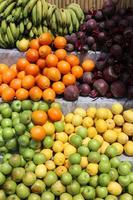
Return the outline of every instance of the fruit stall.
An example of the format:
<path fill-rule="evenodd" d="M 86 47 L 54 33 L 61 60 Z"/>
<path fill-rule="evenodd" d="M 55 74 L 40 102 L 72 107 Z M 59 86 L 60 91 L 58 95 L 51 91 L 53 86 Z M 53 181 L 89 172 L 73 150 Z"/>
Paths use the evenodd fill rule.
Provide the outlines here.
<path fill-rule="evenodd" d="M 133 50 L 133 0 L 127 0 L 7 0 L 0 0 L 0 200 L 105 200 L 133 200 Z"/>

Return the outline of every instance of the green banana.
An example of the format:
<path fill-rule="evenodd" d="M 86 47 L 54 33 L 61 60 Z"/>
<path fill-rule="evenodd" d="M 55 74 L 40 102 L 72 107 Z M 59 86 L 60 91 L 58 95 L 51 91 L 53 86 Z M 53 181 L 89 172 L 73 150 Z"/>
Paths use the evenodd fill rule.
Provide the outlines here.
<path fill-rule="evenodd" d="M 30 29 L 29 36 L 31 38 L 35 37 L 34 36 L 34 32 L 31 30 Z"/>
<path fill-rule="evenodd" d="M 5 48 L 7 47 L 7 45 L 3 39 L 3 37 L 1 31 L 0 32 L 0 47 Z"/>
<path fill-rule="evenodd" d="M 70 27 L 71 23 L 72 23 L 71 18 L 71 17 L 70 13 L 68 9 L 65 9 L 66 17 L 67 18 L 66 22 L 66 26 L 69 27 Z"/>
<path fill-rule="evenodd" d="M 68 9 L 70 13 L 72 22 L 74 29 L 75 31 L 76 29 L 78 20 L 76 15 L 74 11 L 72 9 Z"/>
<path fill-rule="evenodd" d="M 25 20 L 24 18 L 24 25 L 26 25 L 30 22 L 29 19 L 30 18 L 26 18 Z"/>
<path fill-rule="evenodd" d="M 36 12 L 37 20 L 37 24 L 40 25 L 42 21 L 42 4 L 40 0 L 38 0 L 36 6 Z"/>
<path fill-rule="evenodd" d="M 18 6 L 22 5 L 23 0 L 18 0 L 17 5 Z"/>
<path fill-rule="evenodd" d="M 36 3 L 32 10 L 32 14 L 31 12 L 32 16 L 32 21 L 35 26 L 37 25 L 37 11 L 36 13 L 37 8 L 35 7 L 37 7 Z"/>
<path fill-rule="evenodd" d="M 4 2 L 6 0 L 0 0 L 0 3 Z"/>
<path fill-rule="evenodd" d="M 49 22 L 53 13 L 56 9 L 57 8 L 56 5 L 50 5 L 48 10 L 47 17 L 47 21 Z"/>
<path fill-rule="evenodd" d="M 0 13 L 2 13 L 7 7 L 7 6 L 13 2 L 13 0 L 6 0 L 1 3 L 0 4 Z"/>
<path fill-rule="evenodd" d="M 22 7 L 24 7 L 28 4 L 29 0 L 22 0 Z"/>
<path fill-rule="evenodd" d="M 59 28 L 59 25 L 61 27 L 63 25 L 61 12 L 59 8 L 56 8 L 55 12 L 56 20 Z"/>
<path fill-rule="evenodd" d="M 32 27 L 32 32 L 33 30 L 34 35 L 38 36 L 38 32 L 36 27 Z"/>
<path fill-rule="evenodd" d="M 16 2 L 14 2 L 10 4 L 5 10 L 2 16 L 4 18 L 6 18 L 9 14 L 10 16 L 10 14 L 15 6 L 16 4 Z"/>
<path fill-rule="evenodd" d="M 43 32 L 42 26 L 40 24 L 37 28 L 38 33 L 39 37 Z"/>
<path fill-rule="evenodd" d="M 10 29 L 10 27 L 8 27 L 7 30 L 7 36 L 11 46 L 13 47 L 14 45 L 15 40 L 14 39 L 12 33 Z"/>
<path fill-rule="evenodd" d="M 42 11 L 43 19 L 45 19 L 47 15 L 48 11 L 48 4 L 45 0 L 41 0 L 42 6 Z"/>
<path fill-rule="evenodd" d="M 26 5 L 23 12 L 23 15 L 26 19 L 27 16 L 28 18 L 29 12 L 30 14 L 34 6 L 37 2 L 39 0 L 30 0 Z"/>
<path fill-rule="evenodd" d="M 15 21 L 19 21 L 20 17 L 21 17 L 22 7 L 17 7 L 15 10 L 14 16 L 13 16 Z"/>
<path fill-rule="evenodd" d="M 56 33 L 57 31 L 57 24 L 56 19 L 55 12 L 54 12 L 50 21 L 50 26 L 52 31 Z"/>
<path fill-rule="evenodd" d="M 30 30 L 32 27 L 32 22 L 28 22 L 27 27 L 26 25 L 27 30 Z"/>
<path fill-rule="evenodd" d="M 63 28 L 60 26 L 58 26 L 58 33 L 59 35 L 63 35 Z"/>
<path fill-rule="evenodd" d="M 11 23 L 9 24 L 10 28 L 10 29 L 14 39 L 16 38 L 17 28 L 15 24 L 16 23 Z"/>
<path fill-rule="evenodd" d="M 48 24 L 46 20 L 44 20 L 43 23 L 44 26 L 48 26 Z"/>
<path fill-rule="evenodd" d="M 68 30 L 66 26 L 63 31 L 63 34 L 66 35 L 68 34 Z"/>
<path fill-rule="evenodd" d="M 1 31 L 4 33 L 6 33 L 7 29 L 7 24 L 6 20 L 2 20 L 1 25 Z"/>
<path fill-rule="evenodd" d="M 65 27 L 66 27 L 67 22 L 67 18 L 66 14 L 65 9 L 61 8 L 63 9 L 60 9 L 62 21 L 62 26 Z"/>
<path fill-rule="evenodd" d="M 18 39 L 20 35 L 20 32 L 19 27 L 17 27 L 16 32 L 16 38 L 14 39 Z"/>
<path fill-rule="evenodd" d="M 6 22 L 11 23 L 9 22 L 14 22 L 13 14 L 12 16 L 11 14 L 6 18 Z"/>
<path fill-rule="evenodd" d="M 45 32 L 43 33 L 48 32 L 48 30 L 47 26 L 43 26 L 43 32 Z"/>
<path fill-rule="evenodd" d="M 71 9 L 75 12 L 75 13 L 79 21 L 81 21 L 84 16 L 84 14 L 80 6 L 78 5 L 80 4 L 72 3 L 67 7 Z"/>
<path fill-rule="evenodd" d="M 24 27 L 24 23 L 22 22 L 20 22 L 19 29 L 20 33 L 23 34 L 25 28 Z"/>

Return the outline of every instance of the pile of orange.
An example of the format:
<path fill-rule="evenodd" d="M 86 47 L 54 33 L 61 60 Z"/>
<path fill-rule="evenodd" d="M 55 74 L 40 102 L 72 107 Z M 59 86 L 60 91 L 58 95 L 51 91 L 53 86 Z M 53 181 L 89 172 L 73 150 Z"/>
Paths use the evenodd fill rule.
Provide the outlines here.
<path fill-rule="evenodd" d="M 53 40 L 50 33 L 44 33 L 38 39 L 33 39 L 30 43 L 30 47 L 26 53 L 26 57 L 18 59 L 17 63 L 8 68 L 8 66 L 4 64 L 0 64 L 0 96 L 3 100 L 7 102 L 11 101 L 15 98 L 21 100 L 29 98 L 35 101 L 42 99 L 46 101 L 54 101 L 56 96 L 63 94 L 65 87 L 75 84 L 77 79 L 81 78 L 84 71 L 92 71 L 95 66 L 94 62 L 90 60 L 84 61 L 80 67 L 80 62 L 77 56 L 72 54 L 68 55 L 65 49 L 66 44 L 66 40 L 64 37 L 58 36 Z M 52 46 L 56 49 L 53 53 Z"/>

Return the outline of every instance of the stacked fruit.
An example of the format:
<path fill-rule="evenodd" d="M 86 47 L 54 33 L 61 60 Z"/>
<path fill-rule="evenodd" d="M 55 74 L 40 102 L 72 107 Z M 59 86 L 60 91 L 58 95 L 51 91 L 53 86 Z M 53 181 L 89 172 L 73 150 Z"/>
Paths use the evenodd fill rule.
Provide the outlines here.
<path fill-rule="evenodd" d="M 27 38 L 31 38 L 36 37 L 40 35 L 44 32 L 48 32 L 49 31 L 53 33 L 54 35 L 57 34 L 63 35 L 70 33 L 74 31 L 78 31 L 80 25 L 83 21 L 84 19 L 84 15 L 82 10 L 78 4 L 73 3 L 69 5 L 66 9 L 60 9 L 55 5 L 48 4 L 47 1 L 43 0 L 10 0 L 4 1 L 6 0 L 1 0 L 0 3 L 0 15 L 1 19 L 0 32 L 0 47 L 5 48 L 15 47 L 17 40 L 19 40 L 25 37 Z"/>
<path fill-rule="evenodd" d="M 1 121 L 1 137 L 5 143 L 5 148 L 12 139 L 10 134 L 12 131 L 12 137 L 16 137 L 16 147 L 13 142 L 9 144 L 7 150 L 3 150 L 3 160 L 0 166 L 0 184 L 1 188 L 0 193 L 0 200 L 22 199 L 53 200 L 57 197 L 61 200 L 68 199 L 73 200 L 82 199 L 91 200 L 99 198 L 110 200 L 117 200 L 118 196 L 122 200 L 128 199 L 132 200 L 133 190 L 133 173 L 131 170 L 132 166 L 130 162 L 126 161 L 122 161 L 116 156 L 122 154 L 121 148 L 124 148 L 127 155 L 133 156 L 133 142 L 128 140 L 132 135 L 132 126 L 130 130 L 129 129 L 132 123 L 132 110 L 123 111 L 122 105 L 118 103 L 114 104 L 111 109 L 90 107 L 86 110 L 80 108 L 76 108 L 73 113 L 69 113 L 65 116 L 62 115 L 61 109 L 59 103 L 53 103 L 49 106 L 46 102 L 34 102 L 27 100 L 21 102 L 17 100 L 10 104 L 4 103 L 0 105 Z M 129 136 L 125 131 L 123 124 L 123 133 L 122 131 L 121 118 L 123 117 L 131 123 L 128 126 Z M 15 150 L 16 150 L 16 154 L 10 154 Z M 114 141 L 118 140 L 121 144 Z"/>

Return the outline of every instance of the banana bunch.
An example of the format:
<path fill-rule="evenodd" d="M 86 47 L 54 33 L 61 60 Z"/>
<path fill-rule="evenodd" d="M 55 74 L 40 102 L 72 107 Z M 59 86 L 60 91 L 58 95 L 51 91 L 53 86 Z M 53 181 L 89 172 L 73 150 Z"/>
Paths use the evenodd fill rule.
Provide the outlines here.
<path fill-rule="evenodd" d="M 83 22 L 84 18 L 84 14 L 82 10 L 78 4 L 74 3 L 69 4 L 64 10 L 63 8 L 59 9 L 56 5 L 52 5 L 45 0 L 0 0 L 0 47 L 5 48 L 12 48 L 16 46 L 16 41 L 17 41 L 24 37 L 29 39 L 38 37 L 40 35 L 44 32 L 51 32 L 53 36 L 54 35 L 63 35 L 70 34 L 75 31 L 78 31 L 80 24 Z"/>

